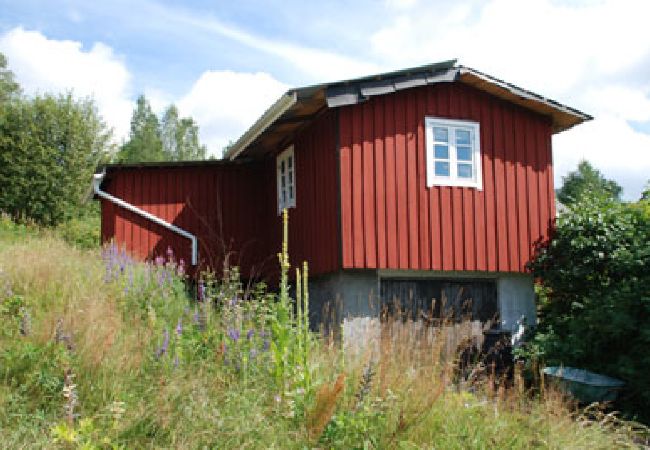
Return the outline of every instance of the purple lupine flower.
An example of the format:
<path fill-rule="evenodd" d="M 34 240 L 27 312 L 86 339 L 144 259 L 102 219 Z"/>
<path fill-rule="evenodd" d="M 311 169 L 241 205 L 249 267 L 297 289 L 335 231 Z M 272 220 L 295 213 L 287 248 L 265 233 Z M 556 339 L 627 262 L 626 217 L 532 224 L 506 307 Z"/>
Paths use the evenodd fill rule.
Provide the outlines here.
<path fill-rule="evenodd" d="M 263 343 L 262 351 L 266 352 L 267 351 L 270 349 L 270 341 L 267 339 L 265 339 Z"/>
<path fill-rule="evenodd" d="M 267 332 L 263 329 L 259 331 L 259 336 L 262 338 L 266 338 L 267 336 Z"/>
<path fill-rule="evenodd" d="M 183 328 L 182 324 L 182 320 L 179 318 L 176 328 L 176 332 L 177 336 L 181 336 L 182 334 Z"/>
<path fill-rule="evenodd" d="M 179 264 L 177 268 L 177 272 L 178 276 L 183 277 L 185 274 L 185 263 L 183 259 L 181 257 Z"/>
<path fill-rule="evenodd" d="M 172 246 L 168 246 L 166 252 L 167 256 L 169 261 L 172 261 L 174 256 L 174 253 L 171 247 Z"/>
<path fill-rule="evenodd" d="M 195 307 L 195 308 L 192 320 L 195 325 L 199 325 L 200 323 L 199 316 L 199 312 L 197 307 Z"/>
<path fill-rule="evenodd" d="M 198 301 L 202 302 L 204 300 L 205 292 L 205 286 L 203 282 L 200 282 L 198 286 Z"/>
<path fill-rule="evenodd" d="M 233 296 L 229 303 L 230 306 L 232 307 L 236 306 L 239 300 L 237 296 Z"/>
<path fill-rule="evenodd" d="M 251 340 L 255 335 L 255 330 L 253 329 L 249 329 L 246 336 L 248 340 Z"/>
<path fill-rule="evenodd" d="M 235 342 L 237 342 L 239 339 L 240 335 L 240 331 L 237 329 L 229 329 L 227 335 Z"/>
<path fill-rule="evenodd" d="M 157 266 L 162 266 L 164 263 L 164 258 L 161 256 L 157 256 L 154 261 L 154 264 Z"/>
<path fill-rule="evenodd" d="M 159 358 L 165 354 L 167 352 L 169 344 L 169 340 L 170 338 L 168 330 L 167 331 L 166 327 L 163 333 L 163 342 L 156 355 L 158 359 Z"/>

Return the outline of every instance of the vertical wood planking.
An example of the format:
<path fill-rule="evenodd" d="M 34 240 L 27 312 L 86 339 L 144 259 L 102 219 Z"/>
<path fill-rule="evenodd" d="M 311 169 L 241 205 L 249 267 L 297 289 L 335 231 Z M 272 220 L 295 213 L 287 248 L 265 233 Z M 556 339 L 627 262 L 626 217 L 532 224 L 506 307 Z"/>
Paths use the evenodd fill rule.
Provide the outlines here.
<path fill-rule="evenodd" d="M 395 122 L 396 126 L 395 133 L 396 194 L 397 224 L 397 233 L 398 267 L 402 269 L 409 269 L 408 209 L 407 178 L 406 131 L 406 114 L 405 107 L 404 92 L 396 94 L 395 111 Z"/>
<path fill-rule="evenodd" d="M 426 187 L 426 166 L 425 147 L 424 118 L 426 114 L 427 95 L 415 95 L 416 106 L 416 128 L 417 126 L 416 141 L 417 193 L 419 197 L 418 200 L 419 209 L 417 215 L 419 222 L 419 229 L 418 244 L 420 248 L 419 255 L 420 256 L 419 267 L 423 269 L 431 269 L 431 264 L 430 237 L 431 233 L 429 223 L 429 192 Z"/>
<path fill-rule="evenodd" d="M 388 267 L 387 262 L 386 227 L 386 200 L 387 196 L 386 191 L 385 166 L 384 129 L 384 101 L 385 97 L 378 97 L 375 103 L 374 112 L 374 143 L 373 141 L 375 156 L 375 190 L 376 194 L 375 199 L 375 204 L 377 219 L 377 267 L 382 268 Z"/>
<path fill-rule="evenodd" d="M 519 266 L 518 231 L 518 222 L 516 188 L 516 152 L 514 139 L 513 116 L 513 108 L 509 107 L 504 110 L 503 121 L 504 125 L 505 165 L 506 182 L 505 180 L 506 196 L 507 219 L 508 265 L 508 270 L 518 270 Z"/>
<path fill-rule="evenodd" d="M 373 124 L 374 118 L 374 114 L 371 102 L 364 102 L 362 111 L 363 121 L 362 132 L 363 188 L 362 192 L 363 198 L 364 223 L 363 230 L 363 243 L 365 259 L 364 264 L 359 267 L 377 267 L 377 253 L 376 224 L 375 203 L 376 199 L 375 190 L 375 170 L 374 129 Z"/>
<path fill-rule="evenodd" d="M 396 156 L 395 133 L 395 96 L 387 96 L 385 99 L 385 112 L 384 116 L 385 124 L 385 170 L 386 194 L 387 258 L 387 266 L 393 268 L 399 267 L 397 214 Z"/>
<path fill-rule="evenodd" d="M 364 236 L 363 183 L 362 150 L 362 134 L 363 118 L 361 114 L 352 114 L 352 143 L 351 147 L 352 151 L 352 203 L 353 255 L 353 267 L 359 268 L 364 267 Z"/>
<path fill-rule="evenodd" d="M 406 125 L 405 136 L 407 167 L 407 172 L 406 176 L 407 182 L 408 228 L 409 256 L 409 267 L 420 267 L 420 263 L 419 252 L 420 248 L 419 231 L 418 188 L 417 147 L 417 126 L 418 120 L 416 116 L 417 109 L 415 91 L 406 91 L 405 101 L 406 109 Z"/>
<path fill-rule="evenodd" d="M 359 235 L 364 235 L 363 255 L 369 255 L 376 251 L 377 260 L 374 264 L 366 258 L 363 265 L 355 258 L 353 267 L 425 270 L 470 271 L 524 271 L 532 252 L 531 241 L 547 235 L 552 209 L 552 186 L 549 147 L 550 130 L 542 117 L 467 86 L 456 84 L 438 84 L 371 98 L 365 104 L 346 107 L 348 117 L 340 122 L 342 128 L 347 119 L 351 126 L 349 147 L 364 146 L 362 171 L 350 171 L 346 180 L 345 160 L 341 161 L 341 186 L 355 183 L 355 179 L 362 178 L 361 210 L 357 211 L 358 203 L 350 202 L 350 211 L 342 210 L 342 222 L 350 221 L 352 242 L 343 242 L 343 246 L 356 245 Z M 483 186 L 481 190 L 460 187 L 426 186 L 426 145 L 424 135 L 424 120 L 425 116 L 480 121 Z M 372 128 L 373 165 L 368 163 L 368 134 Z M 362 136 L 357 136 L 354 129 L 362 119 Z M 376 231 L 375 249 L 368 248 L 372 241 L 371 230 Z M 368 110 L 372 110 L 372 123 L 368 122 Z M 374 202 L 368 203 L 367 195 L 374 196 Z M 374 228 L 368 225 L 374 214 Z"/>
<path fill-rule="evenodd" d="M 352 145 L 351 124 L 351 108 L 341 108 L 339 115 L 340 145 L 340 184 L 341 192 L 340 196 L 341 206 L 342 264 L 344 268 L 349 268 L 354 266 L 353 251 L 352 213 L 351 195 L 352 191 L 351 147 Z"/>
<path fill-rule="evenodd" d="M 523 271 L 525 265 L 529 258 L 529 251 L 530 245 L 528 223 L 528 204 L 526 194 L 527 181 L 525 164 L 526 158 L 526 150 L 524 136 L 525 124 L 523 116 L 521 111 L 516 110 L 514 116 L 514 134 L 516 154 L 516 161 L 515 165 L 516 175 L 517 220 L 519 252 L 517 263 L 517 267 L 519 271 Z"/>
<path fill-rule="evenodd" d="M 431 234 L 430 242 L 431 250 L 431 268 L 434 270 L 442 270 L 442 245 L 441 222 L 441 205 L 440 198 L 441 190 L 436 188 L 427 188 L 429 199 L 430 226 Z M 440 105 L 440 88 L 435 88 L 427 91 L 427 111 L 431 116 L 440 114 L 439 103 Z"/>

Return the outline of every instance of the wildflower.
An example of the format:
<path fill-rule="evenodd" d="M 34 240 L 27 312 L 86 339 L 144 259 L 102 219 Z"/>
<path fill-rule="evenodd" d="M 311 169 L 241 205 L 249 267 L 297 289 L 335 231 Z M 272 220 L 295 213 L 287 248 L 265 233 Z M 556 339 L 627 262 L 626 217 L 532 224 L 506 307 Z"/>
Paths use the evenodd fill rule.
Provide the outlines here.
<path fill-rule="evenodd" d="M 228 336 L 235 342 L 237 342 L 239 339 L 240 335 L 240 331 L 237 329 L 229 329 L 228 332 Z"/>
<path fill-rule="evenodd" d="M 229 303 L 229 304 L 231 307 L 235 307 L 237 305 L 238 301 L 239 300 L 237 296 L 233 296 Z"/>
<path fill-rule="evenodd" d="M 165 354 L 167 352 L 169 344 L 169 340 L 170 338 L 169 333 L 167 329 L 165 329 L 163 333 L 163 342 L 161 346 L 158 350 L 155 357 L 159 358 Z"/>
<path fill-rule="evenodd" d="M 199 325 L 200 324 L 198 308 L 196 306 L 193 314 L 193 318 L 192 320 L 195 325 Z"/>
<path fill-rule="evenodd" d="M 31 317 L 28 311 L 23 307 L 21 307 L 20 328 L 20 334 L 24 336 L 28 336 L 30 334 L 31 326 Z"/>
<path fill-rule="evenodd" d="M 263 350 L 265 352 L 269 350 L 270 346 L 270 341 L 267 339 L 265 339 L 263 343 L 262 351 Z"/>
<path fill-rule="evenodd" d="M 249 329 L 247 333 L 247 339 L 250 340 L 255 336 L 255 332 L 254 329 Z"/>
<path fill-rule="evenodd" d="M 164 265 L 164 258 L 161 256 L 157 256 L 154 261 L 154 262 L 156 266 L 160 266 Z"/>
<path fill-rule="evenodd" d="M 177 336 L 181 336 L 183 330 L 182 321 L 179 317 L 179 319 L 176 328 L 176 332 Z"/>
<path fill-rule="evenodd" d="M 168 246 L 166 251 L 167 255 L 169 261 L 172 261 L 174 256 L 174 253 L 171 247 L 172 246 Z"/>
<path fill-rule="evenodd" d="M 179 277 L 183 277 L 185 274 L 185 263 L 183 259 L 180 259 L 179 266 L 178 264 L 177 270 L 177 274 Z"/>
<path fill-rule="evenodd" d="M 251 349 L 249 353 L 250 359 L 255 359 L 255 358 L 257 355 L 257 351 L 254 347 L 253 349 Z"/>

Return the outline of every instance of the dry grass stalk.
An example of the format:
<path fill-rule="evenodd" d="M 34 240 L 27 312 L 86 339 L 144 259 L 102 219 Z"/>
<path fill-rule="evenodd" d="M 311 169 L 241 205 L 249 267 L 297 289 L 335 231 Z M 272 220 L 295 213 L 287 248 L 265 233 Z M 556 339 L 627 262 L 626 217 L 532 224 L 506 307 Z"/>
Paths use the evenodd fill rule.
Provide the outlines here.
<path fill-rule="evenodd" d="M 337 402 L 343 391 L 346 374 L 339 374 L 333 385 L 323 384 L 317 393 L 314 406 L 307 416 L 307 428 L 310 439 L 317 440 L 322 434 L 325 428 L 330 421 L 335 411 Z"/>

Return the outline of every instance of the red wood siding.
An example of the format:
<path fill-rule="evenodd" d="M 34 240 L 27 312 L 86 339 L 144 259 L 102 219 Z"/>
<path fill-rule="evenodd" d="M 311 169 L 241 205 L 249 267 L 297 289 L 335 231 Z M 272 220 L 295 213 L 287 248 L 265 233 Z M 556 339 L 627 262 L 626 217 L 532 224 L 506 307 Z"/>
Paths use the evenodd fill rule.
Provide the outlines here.
<path fill-rule="evenodd" d="M 258 237 L 262 234 L 263 225 L 256 217 L 257 212 L 253 200 L 258 194 L 261 165 L 203 165 L 180 167 L 161 167 L 125 168 L 109 172 L 105 191 L 196 235 L 199 243 L 199 255 L 201 266 L 208 266 L 219 270 L 227 254 L 230 264 L 240 265 L 245 274 L 258 273 L 268 250 L 267 243 Z M 141 259 L 150 259 L 166 254 L 167 248 L 171 248 L 177 258 L 189 263 L 191 254 L 189 240 L 107 201 L 102 200 L 102 242 L 113 240 L 134 256 Z"/>
<path fill-rule="evenodd" d="M 336 111 L 329 111 L 317 118 L 314 122 L 297 134 L 293 142 L 296 168 L 296 208 L 289 208 L 289 249 L 291 265 L 296 266 L 307 260 L 311 275 L 319 275 L 337 270 L 340 266 L 340 249 L 338 207 L 338 195 L 336 139 L 337 133 Z M 272 279 L 277 275 L 277 256 L 281 243 L 281 218 L 278 214 L 276 175 L 276 161 L 274 156 L 265 162 L 265 166 L 262 192 L 256 201 L 259 209 L 259 220 L 266 224 L 262 236 L 268 243 L 267 254 L 272 256 L 267 272 Z M 277 149 L 277 153 L 283 151 L 286 146 Z"/>
<path fill-rule="evenodd" d="M 522 272 L 532 253 L 535 241 L 548 237 L 554 211 L 554 201 L 550 123 L 543 117 L 464 85 L 449 83 L 406 90 L 390 95 L 374 97 L 365 103 L 341 108 L 339 113 L 340 143 L 342 260 L 343 268 L 378 268 L 432 270 Z M 427 188 L 424 131 L 425 115 L 480 121 L 483 181 L 483 189 L 435 186 Z"/>
<path fill-rule="evenodd" d="M 244 277 L 276 279 L 278 272 L 277 254 L 281 245 L 281 218 L 277 212 L 276 162 L 274 156 L 263 161 L 251 163 L 217 165 L 203 164 L 181 167 L 118 168 L 109 172 L 105 188 L 109 193 L 198 236 L 200 265 L 219 270 L 226 255 L 231 264 L 240 266 Z M 320 117 L 296 137 L 294 144 L 296 171 L 296 207 L 290 210 L 290 255 L 293 266 L 308 260 L 313 276 L 339 269 L 340 253 L 336 140 L 336 113 L 331 111 Z M 165 253 L 170 246 L 177 257 L 190 261 L 190 241 L 106 201 L 102 201 L 102 241 L 106 242 L 112 239 L 139 259 L 150 259 Z"/>

